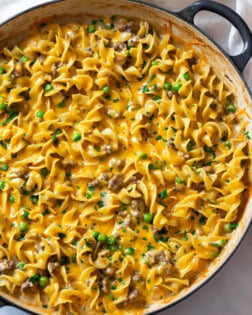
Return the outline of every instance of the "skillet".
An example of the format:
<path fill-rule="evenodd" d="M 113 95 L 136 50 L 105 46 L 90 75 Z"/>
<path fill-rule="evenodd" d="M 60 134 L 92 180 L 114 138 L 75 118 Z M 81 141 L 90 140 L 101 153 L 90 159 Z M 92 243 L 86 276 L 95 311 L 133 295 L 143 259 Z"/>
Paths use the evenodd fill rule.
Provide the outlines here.
<path fill-rule="evenodd" d="M 171 22 L 175 34 L 187 41 L 194 41 L 198 43 L 195 49 L 207 56 L 208 62 L 214 69 L 217 74 L 227 85 L 231 85 L 238 100 L 241 105 L 240 108 L 245 108 L 249 114 L 252 114 L 252 94 L 243 78 L 242 73 L 252 54 L 252 34 L 245 22 L 242 20 L 240 16 L 229 8 L 217 2 L 201 0 L 190 5 L 181 11 L 175 13 L 156 6 L 141 1 L 129 0 L 107 0 L 103 1 L 97 0 L 57 0 L 32 7 L 5 21 L 0 26 L 0 30 L 1 46 L 12 45 L 18 40 L 22 38 L 35 24 L 42 20 L 53 20 L 61 22 L 73 20 L 80 20 L 82 16 L 88 15 L 99 16 L 110 16 L 114 14 L 145 20 L 158 28 L 163 27 L 163 25 Z M 183 300 L 194 292 L 213 277 L 225 264 L 233 254 L 246 234 L 252 220 L 252 196 L 248 196 L 248 200 L 244 201 L 244 210 L 240 218 L 239 227 L 233 234 L 232 238 L 222 252 L 205 273 L 200 276 L 190 287 L 180 292 L 176 297 L 164 304 L 156 304 L 151 306 L 148 310 L 148 314 L 154 314 L 164 310 Z M 243 49 L 241 53 L 235 56 L 230 56 L 194 24 L 194 17 L 201 10 L 205 10 L 217 13 L 225 18 L 238 29 L 243 41 Z M 41 314 L 46 312 L 25 304 L 3 292 L 0 295 L 1 306 L 6 305 L 12 305 L 24 310 L 28 310 L 31 314 Z M 247 129 L 252 131 L 252 125 L 250 122 Z"/>

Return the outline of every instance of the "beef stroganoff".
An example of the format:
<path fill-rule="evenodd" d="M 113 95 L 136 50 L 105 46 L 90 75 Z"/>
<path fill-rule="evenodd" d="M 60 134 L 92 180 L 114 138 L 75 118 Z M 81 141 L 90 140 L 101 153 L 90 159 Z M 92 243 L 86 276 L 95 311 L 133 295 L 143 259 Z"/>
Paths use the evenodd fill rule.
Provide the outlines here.
<path fill-rule="evenodd" d="M 191 284 L 218 255 L 238 225 L 244 191 L 248 188 L 247 173 L 249 160 L 247 142 L 250 137 L 239 120 L 237 101 L 231 91 L 215 74 L 204 57 L 199 55 L 191 48 L 184 48 L 176 37 L 167 29 L 158 32 L 145 21 L 135 21 L 113 16 L 105 19 L 97 18 L 86 24 L 73 23 L 64 25 L 42 23 L 28 37 L 13 48 L 2 48 L 0 62 L 0 200 L 1 204 L 0 235 L 0 285 L 3 291 L 41 308 L 41 312 L 56 314 L 129 314 L 146 309 L 154 302 L 167 300 Z"/>

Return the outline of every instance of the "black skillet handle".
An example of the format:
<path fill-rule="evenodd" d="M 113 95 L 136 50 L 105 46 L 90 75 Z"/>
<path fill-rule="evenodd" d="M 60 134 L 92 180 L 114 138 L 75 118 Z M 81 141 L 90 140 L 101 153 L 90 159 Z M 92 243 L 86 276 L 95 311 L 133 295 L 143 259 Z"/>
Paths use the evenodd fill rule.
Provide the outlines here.
<path fill-rule="evenodd" d="M 244 69 L 249 60 L 252 55 L 252 34 L 249 28 L 243 19 L 235 12 L 231 9 L 225 5 L 213 1 L 205 0 L 200 0 L 190 5 L 181 11 L 175 12 L 184 19 L 190 23 L 194 24 L 194 18 L 196 14 L 200 11 L 205 10 L 213 12 L 218 14 L 227 19 L 230 23 L 236 27 L 242 38 L 243 42 L 243 51 L 239 54 L 235 56 L 230 56 L 230 57 L 240 71 L 242 73 Z"/>
<path fill-rule="evenodd" d="M 6 304 L 1 298 L 0 301 L 0 309 L 3 307 L 9 305 L 7 304 Z"/>
<path fill-rule="evenodd" d="M 0 310 L 2 307 L 9 306 L 11 305 L 6 301 L 0 297 Z"/>

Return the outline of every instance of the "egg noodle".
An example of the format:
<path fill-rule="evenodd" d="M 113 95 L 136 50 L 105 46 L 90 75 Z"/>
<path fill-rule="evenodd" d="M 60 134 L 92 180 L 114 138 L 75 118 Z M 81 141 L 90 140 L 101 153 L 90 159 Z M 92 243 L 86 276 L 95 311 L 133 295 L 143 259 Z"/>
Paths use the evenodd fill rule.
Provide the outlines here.
<path fill-rule="evenodd" d="M 238 107 L 232 93 L 216 75 L 207 62 L 192 50 L 183 48 L 169 31 L 158 32 L 146 22 L 128 20 L 114 16 L 104 19 L 97 19 L 85 24 L 72 23 L 65 25 L 43 23 L 24 40 L 12 49 L 2 48 L 0 59 L 0 213 L 0 287 L 26 304 L 38 306 L 39 312 L 61 314 L 131 314 L 145 311 L 151 303 L 166 300 L 190 285 L 220 252 L 238 224 L 243 193 L 248 186 L 246 179 L 248 156 L 248 134 L 238 119 L 236 113 Z"/>

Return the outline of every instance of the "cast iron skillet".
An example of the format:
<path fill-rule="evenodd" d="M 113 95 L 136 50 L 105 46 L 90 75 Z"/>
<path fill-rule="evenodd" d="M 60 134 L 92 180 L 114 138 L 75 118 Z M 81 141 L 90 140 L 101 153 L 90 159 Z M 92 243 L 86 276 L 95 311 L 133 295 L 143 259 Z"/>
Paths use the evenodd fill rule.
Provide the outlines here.
<path fill-rule="evenodd" d="M 202 33 L 215 44 L 220 51 L 225 55 L 236 70 L 244 83 L 252 100 L 252 94 L 242 75 L 244 69 L 252 55 L 252 34 L 245 22 L 238 14 L 228 7 L 222 4 L 213 1 L 201 0 L 190 5 L 178 12 L 173 12 L 162 8 L 152 4 L 146 3 L 143 1 L 129 0 L 127 1 L 136 2 L 151 7 L 162 10 L 181 19 Z M 196 14 L 203 10 L 210 11 L 220 15 L 230 22 L 239 32 L 242 38 L 243 44 L 243 49 L 240 54 L 233 56 L 228 55 L 217 43 L 198 27 L 194 23 L 194 18 Z M 248 225 L 245 231 L 231 254 L 217 270 L 197 287 L 185 294 L 179 299 L 161 307 L 157 310 L 150 313 L 151 314 L 156 314 L 167 309 L 188 297 L 195 292 L 211 279 L 225 264 L 230 259 L 237 249 L 245 235 L 250 225 Z M 50 2 L 38 5 L 19 13 L 11 18 L 5 21 L 0 26 L 1 27 L 15 19 L 17 17 L 30 11 L 55 3 L 65 1 L 63 0 L 55 0 Z M 19 306 L 5 298 L 0 296 L 0 307 L 7 306 L 15 306 L 22 310 L 31 312 L 29 314 L 38 314 L 28 309 L 29 307 L 23 307 Z M 250 224 L 252 221 L 251 217 Z"/>

